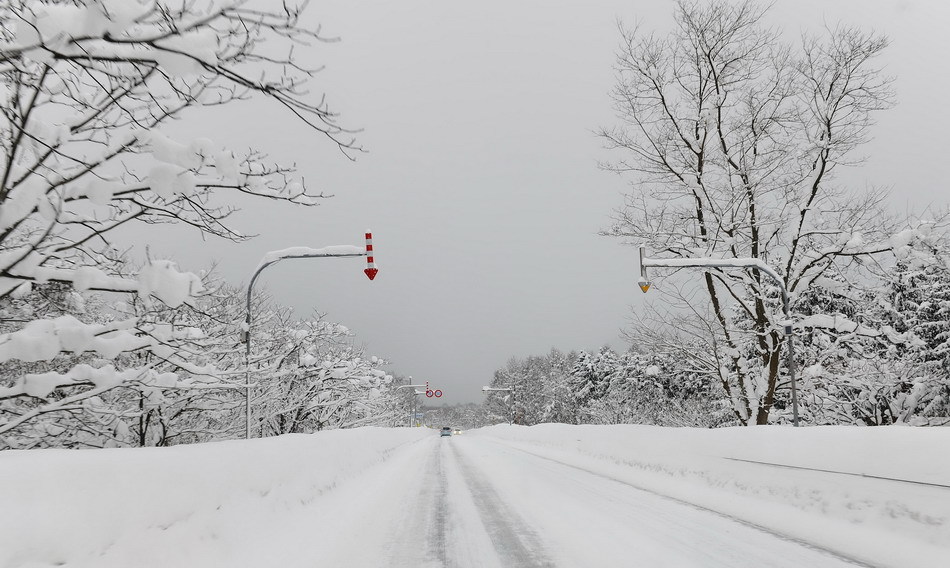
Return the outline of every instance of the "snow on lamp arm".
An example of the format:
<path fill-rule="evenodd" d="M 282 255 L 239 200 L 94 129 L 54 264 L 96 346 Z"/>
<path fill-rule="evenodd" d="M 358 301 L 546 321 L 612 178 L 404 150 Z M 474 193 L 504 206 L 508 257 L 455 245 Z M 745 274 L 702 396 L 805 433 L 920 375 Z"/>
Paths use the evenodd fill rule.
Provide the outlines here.
<path fill-rule="evenodd" d="M 651 283 L 647 278 L 647 267 L 688 268 L 755 268 L 766 274 L 777 284 L 781 291 L 783 304 L 783 312 L 785 319 L 782 323 L 784 333 L 787 338 L 787 365 L 790 379 L 793 411 L 793 423 L 795 427 L 799 426 L 799 419 L 793 345 L 793 333 L 790 306 L 789 294 L 785 283 L 774 269 L 760 259 L 756 258 L 743 258 L 721 259 L 700 257 L 696 258 L 659 259 L 646 257 L 646 245 L 639 245 L 640 267 L 640 277 L 638 281 L 641 290 L 645 293 L 649 290 Z"/>
<path fill-rule="evenodd" d="M 406 385 L 397 386 L 395 390 L 398 390 L 404 388 L 412 388 L 414 395 L 412 399 L 412 405 L 410 409 L 409 423 L 408 426 L 411 427 L 414 420 L 415 420 L 417 396 L 425 393 L 418 389 L 425 388 L 428 384 L 408 384 Z"/>
<path fill-rule="evenodd" d="M 493 392 L 506 392 L 510 393 L 509 398 L 509 425 L 514 423 L 514 387 L 513 383 L 508 387 L 499 387 L 483 386 L 482 391 L 487 394 Z"/>
<path fill-rule="evenodd" d="M 246 295 L 246 318 L 242 335 L 242 340 L 245 344 L 246 389 L 245 398 L 246 423 L 245 438 L 250 440 L 251 406 L 251 391 L 252 387 L 250 377 L 251 331 L 252 318 L 251 299 L 254 284 L 264 269 L 284 259 L 311 258 L 367 257 L 369 268 L 364 271 L 372 281 L 378 271 L 373 260 L 372 237 L 371 232 L 366 232 L 366 244 L 365 248 L 347 245 L 330 246 L 317 249 L 306 247 L 292 247 L 266 253 L 255 270 L 249 282 Z"/>

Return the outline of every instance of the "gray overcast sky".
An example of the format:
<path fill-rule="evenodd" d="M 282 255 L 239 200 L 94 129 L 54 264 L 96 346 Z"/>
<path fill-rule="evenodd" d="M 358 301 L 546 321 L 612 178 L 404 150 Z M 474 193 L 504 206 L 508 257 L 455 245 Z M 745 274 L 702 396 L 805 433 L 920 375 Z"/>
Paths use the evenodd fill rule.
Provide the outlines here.
<path fill-rule="evenodd" d="M 628 181 L 597 169 L 596 161 L 607 157 L 593 131 L 614 121 L 607 93 L 612 88 L 618 19 L 650 30 L 670 27 L 673 2 L 653 0 L 562 2 L 547 0 L 484 0 L 480 2 L 363 0 L 312 1 L 306 17 L 343 41 L 308 50 L 308 64 L 327 66 L 312 85 L 316 94 L 323 90 L 345 126 L 364 129 L 358 140 L 369 152 L 351 164 L 325 140 L 311 135 L 276 106 L 260 103 L 210 110 L 181 123 L 175 130 L 239 147 L 253 145 L 282 160 L 296 162 L 310 186 L 336 195 L 318 208 L 302 209 L 260 202 L 248 203 L 235 220 L 238 228 L 261 236 L 240 245 L 181 237 L 182 229 L 147 234 L 154 255 L 176 258 L 185 270 L 199 271 L 217 259 L 221 274 L 233 283 L 245 282 L 265 252 L 290 246 L 361 245 L 364 229 L 373 229 L 380 274 L 372 284 L 364 277 L 362 259 L 289 260 L 267 270 L 259 282 L 303 316 L 315 308 L 354 331 L 369 353 L 391 360 L 391 369 L 442 388 L 446 404 L 481 400 L 480 388 L 509 357 L 544 353 L 551 349 L 595 349 L 606 343 L 623 348 L 618 332 L 644 300 L 635 283 L 636 250 L 596 234 L 620 202 Z M 946 164 L 945 147 L 950 127 L 947 111 L 950 4 L 939 0 L 777 0 L 768 19 L 793 34 L 841 21 L 886 33 L 893 42 L 883 62 L 895 81 L 899 106 L 879 115 L 867 164 L 840 177 L 854 188 L 872 184 L 893 187 L 893 205 L 900 211 L 949 202 L 947 185 L 936 172 Z"/>

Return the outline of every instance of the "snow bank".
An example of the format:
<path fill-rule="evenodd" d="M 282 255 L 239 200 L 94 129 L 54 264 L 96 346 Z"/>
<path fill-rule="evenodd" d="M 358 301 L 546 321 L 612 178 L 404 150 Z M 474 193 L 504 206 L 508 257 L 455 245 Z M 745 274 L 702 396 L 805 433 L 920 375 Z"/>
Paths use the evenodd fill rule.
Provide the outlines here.
<path fill-rule="evenodd" d="M 776 426 L 714 429 L 668 428 L 629 425 L 613 426 L 576 426 L 549 424 L 531 427 L 497 426 L 465 433 L 499 439 L 505 443 L 655 492 L 731 516 L 878 566 L 937 566 L 937 559 L 950 557 L 950 455 L 939 450 L 950 445 L 950 429 L 897 427 L 866 428 L 854 427 L 793 428 Z M 903 479 L 914 483 L 893 481 L 881 478 Z"/>
<path fill-rule="evenodd" d="M 142 557 L 136 565 L 176 565 L 172 558 L 187 559 L 192 566 L 211 566 L 201 560 L 227 557 L 229 548 L 240 551 L 247 542 L 236 542 L 238 535 L 267 539 L 270 532 L 323 493 L 389 459 L 396 447 L 432 436 L 428 429 L 361 428 L 247 441 L 233 441 L 177 447 L 83 451 L 65 450 L 0 451 L 0 567 L 97 566 L 128 566 L 129 559 Z"/>

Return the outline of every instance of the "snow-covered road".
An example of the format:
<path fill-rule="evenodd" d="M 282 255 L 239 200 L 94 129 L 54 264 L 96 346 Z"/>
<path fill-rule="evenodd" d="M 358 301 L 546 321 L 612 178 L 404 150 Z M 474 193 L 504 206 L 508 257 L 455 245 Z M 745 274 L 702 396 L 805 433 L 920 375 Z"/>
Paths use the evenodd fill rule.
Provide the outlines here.
<path fill-rule="evenodd" d="M 456 436 L 424 440 L 365 483 L 372 491 L 351 487 L 349 518 L 337 527 L 342 533 L 336 538 L 328 535 L 326 551 L 332 550 L 334 542 L 346 542 L 345 534 L 360 533 L 359 548 L 339 547 L 325 559 L 327 566 L 537 567 L 725 567 L 833 567 L 857 565 L 843 558 L 737 520 L 643 490 L 601 474 L 527 452 L 493 438 Z"/>
<path fill-rule="evenodd" d="M 553 424 L 530 427 L 496 426 L 445 438 L 426 428 L 368 428 L 174 447 L 83 451 L 41 450 L 0 452 L 0 568 L 221 568 L 549 567 L 715 567 L 742 568 L 870 566 L 884 568 L 938 567 L 950 556 L 950 458 L 933 449 L 950 445 L 950 429 L 880 428 L 793 428 L 671 429 L 637 426 L 574 426 Z"/>

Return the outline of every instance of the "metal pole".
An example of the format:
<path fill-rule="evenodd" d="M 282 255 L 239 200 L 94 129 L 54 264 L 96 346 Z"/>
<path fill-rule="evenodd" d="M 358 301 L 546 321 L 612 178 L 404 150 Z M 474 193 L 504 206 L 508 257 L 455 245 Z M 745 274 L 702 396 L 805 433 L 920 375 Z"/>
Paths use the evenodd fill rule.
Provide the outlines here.
<path fill-rule="evenodd" d="M 646 265 L 644 264 L 644 260 L 646 257 L 646 249 L 645 245 L 639 245 L 640 271 L 640 282 L 648 282 Z"/>
<path fill-rule="evenodd" d="M 246 373 L 246 389 L 245 396 L 246 426 L 245 431 L 246 435 L 246 439 L 250 439 L 251 421 L 251 406 L 250 402 L 251 398 L 250 361 L 252 336 L 251 331 L 252 319 L 251 300 L 253 287 L 258 277 L 265 268 L 279 261 L 279 259 L 260 265 L 251 278 L 247 289 L 246 300 L 246 329 L 245 333 L 246 347 L 245 353 Z"/>
<path fill-rule="evenodd" d="M 251 349 L 250 344 L 250 312 L 249 310 L 246 322 L 248 329 L 246 332 L 246 348 L 245 355 L 246 377 L 245 408 L 246 413 L 245 438 L 250 440 L 250 418 L 251 414 L 250 401 L 250 388 L 251 390 L 249 362 Z"/>
<path fill-rule="evenodd" d="M 396 390 L 404 388 L 413 388 L 413 396 L 411 404 L 409 406 L 408 426 L 412 428 L 415 418 L 417 397 L 420 393 L 416 389 L 420 387 L 424 387 L 425 385 L 408 384 L 396 387 Z M 410 375 L 409 379 L 411 382 L 412 378 Z"/>
<path fill-rule="evenodd" d="M 793 336 L 790 334 L 787 339 L 788 358 L 788 362 L 787 362 L 791 384 L 791 388 L 793 407 L 793 426 L 798 427 L 799 425 L 798 401 L 797 394 L 794 357 L 793 350 Z"/>
<path fill-rule="evenodd" d="M 783 302 L 783 312 L 786 320 L 783 327 L 787 338 L 787 365 L 791 386 L 791 390 L 793 410 L 793 426 L 798 428 L 799 424 L 798 404 L 793 345 L 793 328 L 790 313 L 790 302 L 788 293 L 785 284 L 777 278 L 777 275 L 770 274 L 776 281 L 779 285 L 781 289 Z"/>

